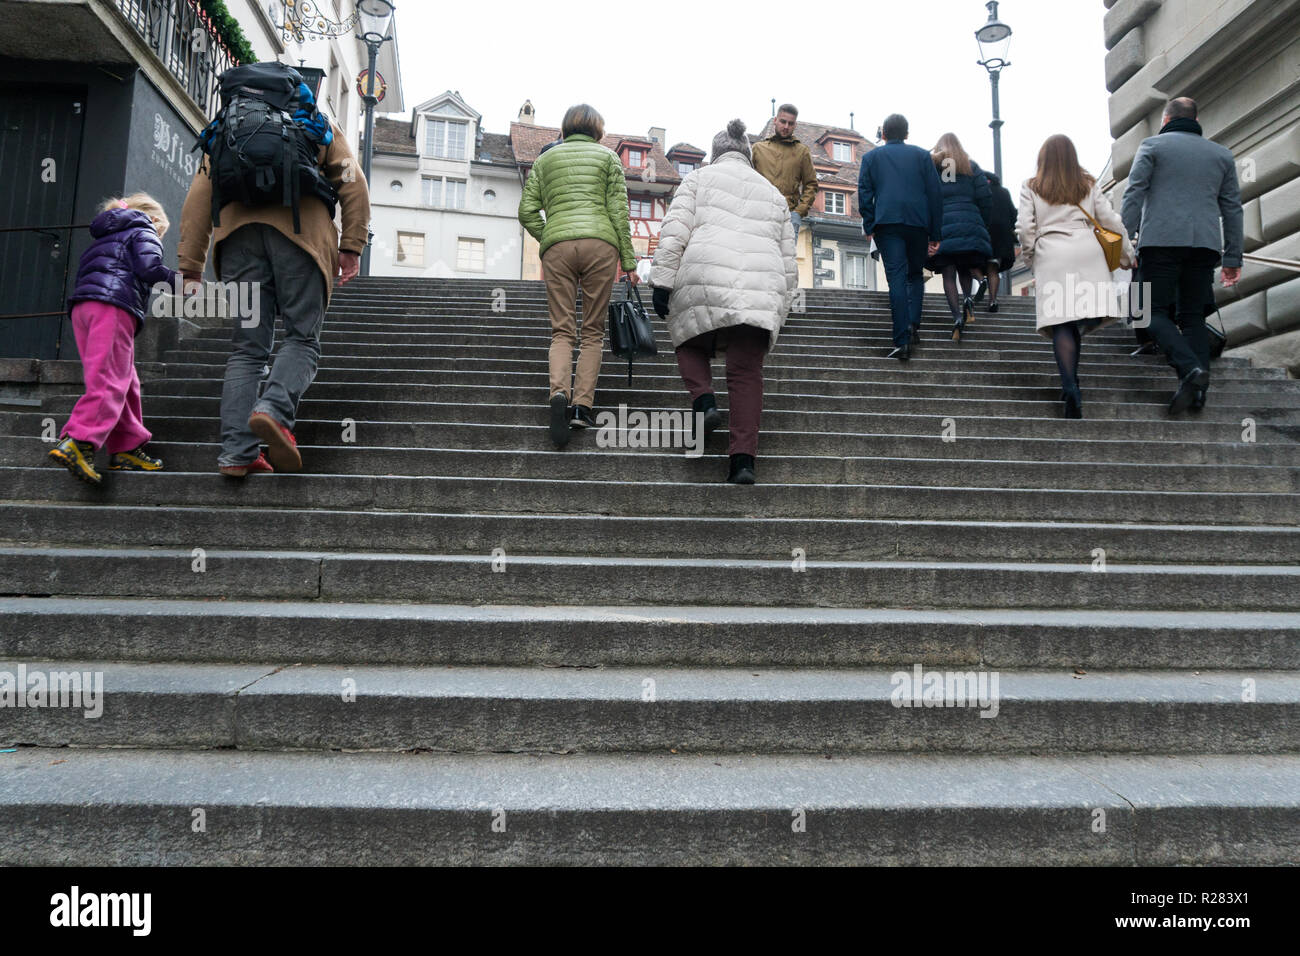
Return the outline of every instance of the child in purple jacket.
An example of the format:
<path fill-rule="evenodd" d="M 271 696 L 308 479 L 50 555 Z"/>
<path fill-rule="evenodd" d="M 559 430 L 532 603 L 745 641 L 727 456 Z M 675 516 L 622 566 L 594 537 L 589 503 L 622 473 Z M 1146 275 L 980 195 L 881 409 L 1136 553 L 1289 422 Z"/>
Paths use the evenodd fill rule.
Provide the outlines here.
<path fill-rule="evenodd" d="M 83 367 L 86 391 L 74 408 L 59 443 L 48 453 L 78 478 L 98 487 L 103 479 L 93 464 L 96 450 L 102 447 L 110 456 L 109 470 L 158 471 L 164 463 L 147 452 L 146 443 L 153 437 L 143 424 L 140 382 L 134 366 L 134 338 L 142 326 L 151 287 L 158 283 L 177 284 L 178 274 L 164 265 L 160 238 L 170 225 L 162 206 L 147 194 L 137 193 L 123 199 L 110 200 L 90 225 L 91 245 L 81 256 L 74 293 L 69 298 L 72 324 Z"/>

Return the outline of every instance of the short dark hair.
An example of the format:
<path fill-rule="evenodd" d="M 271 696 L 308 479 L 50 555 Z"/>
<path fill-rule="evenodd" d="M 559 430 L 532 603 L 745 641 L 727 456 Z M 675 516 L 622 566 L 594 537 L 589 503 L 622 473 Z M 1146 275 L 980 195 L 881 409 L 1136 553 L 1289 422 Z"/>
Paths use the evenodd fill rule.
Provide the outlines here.
<path fill-rule="evenodd" d="M 777 116 L 781 113 L 788 113 L 797 118 L 798 114 L 798 109 L 793 104 L 785 103 L 778 107 L 777 112 Z"/>
<path fill-rule="evenodd" d="M 605 129 L 603 118 L 600 113 L 588 104 L 579 104 L 569 108 L 563 117 L 561 130 L 562 136 L 566 138 L 571 135 L 578 134 L 590 135 L 596 142 L 603 138 Z"/>
<path fill-rule="evenodd" d="M 1198 115 L 1198 107 L 1196 101 L 1186 96 L 1169 100 L 1164 112 L 1169 119 L 1196 119 Z"/>
<path fill-rule="evenodd" d="M 907 120 L 902 114 L 892 114 L 883 121 L 882 133 L 884 140 L 906 140 L 909 134 L 909 125 Z"/>

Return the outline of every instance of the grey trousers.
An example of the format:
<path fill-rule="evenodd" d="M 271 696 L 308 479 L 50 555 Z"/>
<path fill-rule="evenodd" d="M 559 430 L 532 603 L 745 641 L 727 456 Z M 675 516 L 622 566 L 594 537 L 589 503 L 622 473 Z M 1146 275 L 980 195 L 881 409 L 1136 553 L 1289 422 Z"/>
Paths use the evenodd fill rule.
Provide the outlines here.
<path fill-rule="evenodd" d="M 217 268 L 222 283 L 240 283 L 240 300 L 253 304 L 256 311 L 244 310 L 232 319 L 232 353 L 226 364 L 221 403 L 221 450 L 218 465 L 244 465 L 258 458 L 260 441 L 246 425 L 252 412 L 264 412 L 288 428 L 294 429 L 300 399 L 315 377 L 320 351 L 320 334 L 325 312 L 325 278 L 315 260 L 272 226 L 253 224 L 240 227 L 219 245 Z M 271 357 L 277 316 L 283 322 L 284 336 L 261 397 L 257 396 L 263 368 Z"/>

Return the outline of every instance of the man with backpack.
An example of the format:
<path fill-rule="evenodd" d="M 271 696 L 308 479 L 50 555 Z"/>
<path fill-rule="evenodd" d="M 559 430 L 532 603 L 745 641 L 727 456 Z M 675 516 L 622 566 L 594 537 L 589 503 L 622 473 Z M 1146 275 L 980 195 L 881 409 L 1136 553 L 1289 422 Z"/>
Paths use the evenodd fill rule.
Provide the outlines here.
<path fill-rule="evenodd" d="M 367 243 L 370 217 L 368 186 L 356 159 L 338 127 L 316 109 L 313 93 L 295 69 L 279 63 L 257 63 L 231 69 L 221 76 L 221 112 L 198 140 L 205 154 L 182 209 L 179 261 L 188 294 L 199 287 L 211 240 L 214 244 L 214 266 L 222 283 L 238 283 L 242 294 L 231 299 L 252 302 L 253 312 L 233 319 L 232 352 L 226 366 L 221 403 L 221 450 L 217 465 L 222 475 L 239 478 L 258 472 L 301 470 L 302 462 L 293 433 L 299 402 L 316 375 L 322 322 L 335 279 L 341 286 L 358 273 L 360 255 Z M 284 322 L 285 334 L 261 397 L 257 396 L 262 369 L 270 360 L 277 314 Z M 342 235 L 334 221 L 336 200 L 342 211 Z M 242 291 L 247 282 L 254 297 Z"/>

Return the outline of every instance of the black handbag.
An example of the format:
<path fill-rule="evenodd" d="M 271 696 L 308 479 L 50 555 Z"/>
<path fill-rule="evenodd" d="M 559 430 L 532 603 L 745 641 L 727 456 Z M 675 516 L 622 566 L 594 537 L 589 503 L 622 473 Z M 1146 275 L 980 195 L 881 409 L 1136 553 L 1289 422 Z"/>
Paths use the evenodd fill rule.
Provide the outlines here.
<path fill-rule="evenodd" d="M 1217 359 L 1221 357 L 1227 344 L 1226 331 L 1221 314 L 1216 304 L 1212 303 L 1206 307 L 1206 326 L 1209 342 L 1211 359 Z M 1208 320 L 1211 313 L 1215 314 L 1219 321 L 1219 328 L 1215 328 Z"/>
<path fill-rule="evenodd" d="M 631 384 L 633 364 L 636 358 L 658 355 L 653 326 L 639 295 L 638 289 L 625 278 L 631 297 L 626 296 L 622 302 L 611 302 L 609 306 L 609 330 L 611 351 L 615 357 L 628 360 L 628 383 Z"/>

